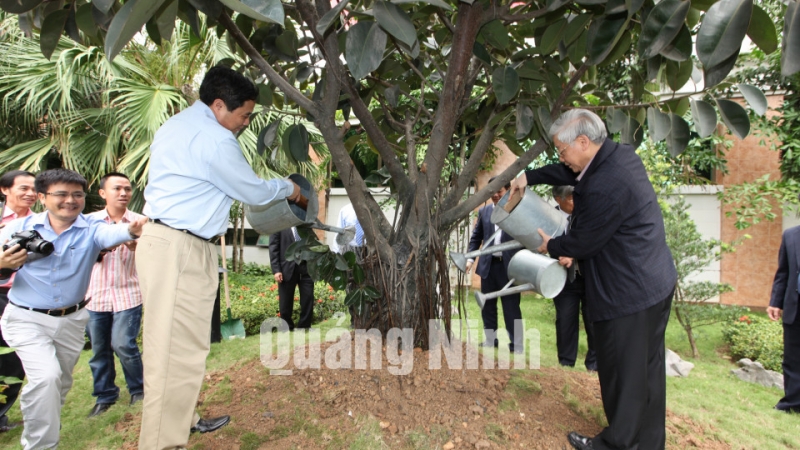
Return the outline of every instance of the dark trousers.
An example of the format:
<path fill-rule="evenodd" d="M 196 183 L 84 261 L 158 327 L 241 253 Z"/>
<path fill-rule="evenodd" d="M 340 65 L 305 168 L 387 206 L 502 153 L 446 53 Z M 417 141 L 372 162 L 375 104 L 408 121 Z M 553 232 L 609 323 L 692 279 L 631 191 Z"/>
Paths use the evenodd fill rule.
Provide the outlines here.
<path fill-rule="evenodd" d="M 776 408 L 780 410 L 800 412 L 800 350 L 800 320 L 796 319 L 793 324 L 783 324 L 784 338 L 784 357 L 782 366 L 784 377 L 784 397 L 777 403 Z"/>
<path fill-rule="evenodd" d="M 522 317 L 520 307 L 521 294 L 513 294 L 501 297 L 505 326 L 511 342 L 509 350 L 519 352 L 523 351 L 524 332 L 521 322 Z M 487 293 L 495 292 L 502 289 L 509 281 L 505 267 L 502 261 L 493 259 L 490 267 L 489 276 L 481 279 L 481 293 Z M 497 299 L 487 299 L 481 312 L 487 343 L 494 339 L 494 345 L 497 346 Z M 520 320 L 518 329 L 515 329 L 515 320 Z M 483 257 L 491 257 L 489 254 Z"/>
<path fill-rule="evenodd" d="M 278 284 L 279 300 L 279 309 L 281 318 L 287 322 L 290 330 L 296 328 L 310 328 L 313 320 L 314 290 L 314 282 L 307 272 L 306 263 L 303 263 L 295 267 L 291 279 L 284 278 L 283 282 Z M 295 290 L 299 285 L 300 314 L 298 323 L 295 325 L 292 317 L 293 313 L 293 306 Z"/>
<path fill-rule="evenodd" d="M 557 348 L 559 363 L 563 366 L 574 367 L 578 351 L 580 322 L 579 315 L 583 316 L 585 330 L 587 337 L 588 350 L 585 359 L 585 367 L 589 370 L 597 370 L 597 363 L 596 352 L 594 348 L 594 334 L 592 324 L 587 320 L 586 311 L 586 298 L 584 280 L 583 276 L 578 276 L 573 283 L 567 283 L 561 293 L 553 299 L 556 310 L 556 326 Z"/>
<path fill-rule="evenodd" d="M 594 449 L 625 449 L 654 450 L 665 449 L 666 380 L 665 367 L 665 347 L 664 336 L 670 313 L 673 293 L 666 299 L 640 312 L 610 320 L 594 322 L 595 341 L 597 353 L 598 370 L 603 406 L 609 425 L 593 438 Z"/>
<path fill-rule="evenodd" d="M 21 362 L 16 353 L 11 353 L 0 355 L 0 375 L 10 377 L 15 377 L 21 380 L 25 379 L 25 373 Z M 0 403 L 0 418 L 6 415 L 17 399 L 22 388 L 22 383 L 7 385 L 9 386 L 2 392 L 6 397 L 6 403 Z M 3 288 L 0 292 L 0 316 L 2 315 L 9 301 L 7 295 L 8 291 Z M 10 347 L 3 338 L 2 333 L 0 329 L 0 347 Z"/>

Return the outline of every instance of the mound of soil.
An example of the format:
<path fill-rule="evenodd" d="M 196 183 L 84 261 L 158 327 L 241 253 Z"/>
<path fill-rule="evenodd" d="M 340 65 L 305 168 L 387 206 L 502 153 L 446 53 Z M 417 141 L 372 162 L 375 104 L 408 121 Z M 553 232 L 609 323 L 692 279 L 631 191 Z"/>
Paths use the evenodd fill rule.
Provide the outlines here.
<path fill-rule="evenodd" d="M 444 361 L 440 370 L 429 370 L 430 352 L 414 349 L 413 368 L 406 376 L 389 374 L 386 358 L 382 358 L 381 369 L 327 369 L 323 363 L 320 369 L 298 369 L 290 362 L 291 376 L 275 376 L 258 361 L 249 361 L 229 370 L 208 374 L 200 406 L 205 417 L 231 414 L 232 423 L 215 433 L 192 436 L 190 448 L 219 449 L 350 448 L 392 448 L 489 449 L 502 448 L 569 449 L 566 434 L 573 430 L 586 435 L 595 435 L 605 424 L 597 376 L 587 372 L 554 368 L 523 370 L 481 369 L 449 369 Z M 716 440 L 713 430 L 668 412 L 668 448 L 729 449 L 730 445 Z M 477 350 L 467 344 L 463 357 L 474 356 Z M 323 343 L 320 348 L 323 356 L 331 343 Z"/>

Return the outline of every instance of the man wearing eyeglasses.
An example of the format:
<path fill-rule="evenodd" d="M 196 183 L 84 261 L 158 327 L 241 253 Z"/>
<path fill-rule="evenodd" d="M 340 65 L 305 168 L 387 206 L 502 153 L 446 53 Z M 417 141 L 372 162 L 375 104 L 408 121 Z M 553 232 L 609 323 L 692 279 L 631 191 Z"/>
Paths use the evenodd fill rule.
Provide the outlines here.
<path fill-rule="evenodd" d="M 84 330 L 89 318 L 85 297 L 93 266 L 101 250 L 138 238 L 147 219 L 143 218 L 127 224 L 110 225 L 99 219 L 84 215 L 86 180 L 78 173 L 63 168 L 44 171 L 36 177 L 35 188 L 46 211 L 17 220 L 7 225 L 0 234 L 0 242 L 6 243 L 15 232 L 34 230 L 55 247 L 51 255 L 37 259 L 30 257 L 27 250 L 15 245 L 0 253 L 0 268 L 17 270 L 9 295 L 9 303 L 0 321 L 3 336 L 11 347 L 15 348 L 27 375 L 28 383 L 22 391 L 21 406 L 24 422 L 21 442 L 23 449 L 54 448 L 59 442 L 60 412 L 73 381 L 72 373 L 84 344 Z"/>
<path fill-rule="evenodd" d="M 678 274 L 666 243 L 664 224 L 659 204 L 642 162 L 631 146 L 609 140 L 603 120 L 589 110 L 575 109 L 565 113 L 554 122 L 549 131 L 562 162 L 526 172 L 514 182 L 514 191 L 523 191 L 528 184 L 575 185 L 573 194 L 574 206 L 569 233 L 552 239 L 540 230 L 544 242 L 538 250 L 549 254 L 569 268 L 575 259 L 585 279 L 588 318 L 593 323 L 598 372 L 603 404 L 609 425 L 596 436 L 586 437 L 571 431 L 567 438 L 575 449 L 663 449 L 665 445 L 666 386 L 664 336 Z"/>

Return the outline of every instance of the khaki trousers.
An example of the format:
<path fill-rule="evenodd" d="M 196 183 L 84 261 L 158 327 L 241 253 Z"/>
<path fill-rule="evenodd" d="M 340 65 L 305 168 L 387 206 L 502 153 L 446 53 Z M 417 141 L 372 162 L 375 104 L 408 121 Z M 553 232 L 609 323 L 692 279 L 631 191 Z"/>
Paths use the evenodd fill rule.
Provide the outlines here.
<path fill-rule="evenodd" d="M 57 448 L 60 434 L 60 414 L 67 394 L 73 384 L 73 371 L 84 345 L 84 331 L 89 319 L 89 312 L 85 308 L 66 316 L 52 316 L 19 308 L 10 303 L 3 314 L 0 326 L 7 343 L 16 350 L 27 375 L 28 382 L 22 390 L 20 404 L 24 422 L 21 444 L 25 450 L 50 448 Z"/>
<path fill-rule="evenodd" d="M 187 444 L 191 428 L 198 418 L 194 412 L 204 375 L 206 358 L 210 349 L 210 325 L 218 284 L 218 261 L 214 245 L 191 235 L 162 225 L 150 223 L 145 226 L 136 251 L 136 266 L 144 301 L 143 339 L 144 393 L 143 414 L 139 445 L 139 450 L 158 450 L 182 447 Z"/>

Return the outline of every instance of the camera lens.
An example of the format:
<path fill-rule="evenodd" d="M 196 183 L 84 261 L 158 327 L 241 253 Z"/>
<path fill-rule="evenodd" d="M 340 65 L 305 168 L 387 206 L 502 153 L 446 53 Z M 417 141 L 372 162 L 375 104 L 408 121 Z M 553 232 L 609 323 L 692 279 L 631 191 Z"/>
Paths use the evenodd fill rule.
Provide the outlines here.
<path fill-rule="evenodd" d="M 31 251 L 42 254 L 42 255 L 47 256 L 54 252 L 54 246 L 51 242 L 43 240 L 37 240 L 32 242 L 31 241 L 32 247 Z"/>

